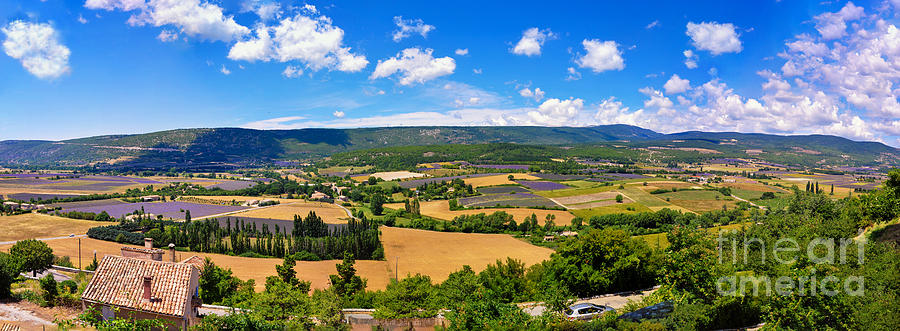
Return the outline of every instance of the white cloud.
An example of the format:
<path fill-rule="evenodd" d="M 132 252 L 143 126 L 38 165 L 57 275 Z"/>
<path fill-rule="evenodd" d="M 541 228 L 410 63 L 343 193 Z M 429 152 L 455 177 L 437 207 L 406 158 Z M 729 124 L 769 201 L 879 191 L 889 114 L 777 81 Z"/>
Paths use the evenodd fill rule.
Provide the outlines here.
<path fill-rule="evenodd" d="M 299 67 L 290 65 L 286 67 L 282 73 L 282 77 L 283 76 L 287 78 L 295 78 L 299 77 L 303 75 L 303 69 Z"/>
<path fill-rule="evenodd" d="M 479 68 L 475 68 L 474 70 L 473 68 L 473 73 L 476 74 L 482 74 L 483 70 Z"/>
<path fill-rule="evenodd" d="M 86 0 L 84 7 L 92 9 L 102 9 L 110 11 L 117 10 L 128 11 L 145 8 L 146 4 L 145 0 Z"/>
<path fill-rule="evenodd" d="M 864 11 L 862 7 L 855 6 L 852 2 L 848 2 L 840 11 L 832 13 L 833 12 L 824 13 L 819 15 L 814 18 L 816 22 L 816 28 L 824 39 L 828 40 L 832 39 L 836 39 L 844 36 L 846 29 L 846 22 L 848 21 L 860 19 L 864 15 Z"/>
<path fill-rule="evenodd" d="M 151 25 L 159 27 L 171 25 L 176 27 L 186 35 L 206 40 L 229 42 L 236 40 L 248 34 L 251 30 L 235 22 L 233 17 L 224 15 L 222 8 L 209 2 L 198 0 L 151 0 L 147 2 L 132 0 L 88 0 L 85 4 L 85 8 L 96 9 L 129 11 L 138 10 L 140 11 L 129 18 L 128 23 L 134 26 Z"/>
<path fill-rule="evenodd" d="M 225 75 L 230 75 L 231 73 L 232 72 L 228 69 L 223 65 L 222 65 L 220 69 L 220 72 Z"/>
<path fill-rule="evenodd" d="M 406 48 L 394 57 L 384 60 L 379 60 L 375 70 L 371 75 L 370 79 L 384 78 L 396 74 L 400 74 L 400 79 L 399 83 L 402 85 L 412 85 L 418 83 L 423 83 L 430 80 L 453 73 L 456 67 L 455 60 L 450 57 L 433 58 L 433 49 Z"/>
<path fill-rule="evenodd" d="M 164 29 L 158 34 L 157 39 L 163 42 L 171 42 L 177 40 L 179 36 L 177 32 L 175 32 L 168 30 Z"/>
<path fill-rule="evenodd" d="M 334 117 L 339 118 L 343 118 L 345 117 L 345 113 L 342 111 L 334 111 L 333 114 Z"/>
<path fill-rule="evenodd" d="M 593 116 L 597 124 L 624 124 L 640 126 L 647 126 L 647 118 L 644 114 L 644 110 L 639 110 L 634 112 L 630 112 L 628 107 L 622 106 L 624 105 L 613 97 L 611 97 L 599 103 L 597 112 Z"/>
<path fill-rule="evenodd" d="M 664 84 L 664 88 L 667 94 L 675 94 L 682 93 L 690 89 L 690 84 L 689 80 L 680 78 L 677 74 L 673 74 L 669 80 Z"/>
<path fill-rule="evenodd" d="M 660 24 L 659 20 L 654 20 L 654 21 L 648 24 L 645 28 L 645 29 L 649 30 L 654 28 L 660 26 Z"/>
<path fill-rule="evenodd" d="M 259 16 L 261 20 L 266 21 L 280 17 L 281 13 L 281 6 L 277 1 L 254 0 L 248 0 L 242 3 L 242 12 L 254 12 Z M 311 8 L 315 10 L 315 7 Z"/>
<path fill-rule="evenodd" d="M 644 102 L 644 108 L 661 109 L 669 109 L 673 107 L 674 103 L 667 97 L 665 97 L 661 91 L 649 87 L 645 87 L 638 90 L 651 98 Z"/>
<path fill-rule="evenodd" d="M 622 56 L 622 52 L 618 49 L 618 44 L 613 41 L 600 41 L 595 39 L 589 40 L 585 39 L 582 43 L 587 53 L 575 61 L 582 68 L 589 68 L 596 73 L 598 73 L 609 70 L 622 70 L 625 66 Z"/>
<path fill-rule="evenodd" d="M 521 96 L 527 98 L 532 98 L 536 101 L 539 101 L 544 98 L 545 92 L 539 88 L 535 88 L 534 90 L 532 90 L 526 87 L 519 90 L 520 97 Z"/>
<path fill-rule="evenodd" d="M 738 35 L 735 30 L 734 25 L 730 23 L 720 24 L 716 22 L 706 22 L 700 23 L 688 22 L 687 27 L 686 34 L 691 37 L 694 47 L 700 50 L 708 50 L 714 55 L 718 55 L 724 53 L 739 53 L 742 49 L 742 45 Z"/>
<path fill-rule="evenodd" d="M 573 67 L 568 67 L 567 70 L 567 75 L 566 80 L 568 81 L 572 81 L 581 79 L 582 76 L 580 72 L 579 72 Z"/>
<path fill-rule="evenodd" d="M 394 16 L 394 22 L 398 29 L 394 31 L 392 37 L 394 42 L 398 42 L 414 34 L 418 34 L 425 38 L 429 32 L 436 28 L 432 25 L 425 24 L 422 19 L 411 19 L 405 20 L 400 16 Z"/>
<path fill-rule="evenodd" d="M 510 51 L 514 54 L 520 55 L 533 56 L 541 54 L 541 48 L 545 42 L 545 41 L 555 39 L 556 35 L 548 29 L 542 30 L 536 27 L 524 31 L 522 37 Z"/>
<path fill-rule="evenodd" d="M 536 109 L 527 113 L 527 124 L 533 125 L 554 126 L 578 126 L 576 119 L 583 109 L 583 99 L 572 98 L 564 100 L 552 98 L 545 101 Z"/>
<path fill-rule="evenodd" d="M 698 67 L 697 60 L 698 60 L 698 56 L 691 50 L 686 50 L 682 52 L 685 57 L 684 64 L 689 69 L 694 69 Z"/>
<path fill-rule="evenodd" d="M 469 51 L 467 48 L 465 49 L 456 49 L 455 52 L 456 55 L 463 56 L 468 55 Z"/>
<path fill-rule="evenodd" d="M 33 23 L 17 20 L 0 29 L 6 36 L 3 46 L 5 53 L 9 56 L 20 61 L 23 67 L 34 76 L 43 79 L 52 79 L 57 78 L 70 71 L 68 60 L 71 51 L 60 42 L 58 33 L 49 23 Z"/>
<path fill-rule="evenodd" d="M 228 58 L 233 60 L 256 61 L 277 61 L 282 62 L 299 61 L 305 64 L 306 68 L 316 71 L 323 69 L 336 70 L 347 72 L 357 72 L 366 67 L 368 63 L 365 56 L 352 53 L 349 47 L 343 47 L 343 39 L 344 31 L 340 28 L 332 25 L 329 18 L 322 16 L 313 18 L 298 14 L 292 17 L 283 19 L 276 25 L 272 26 L 258 25 L 255 29 L 256 37 L 236 43 L 229 51 Z"/>
<path fill-rule="evenodd" d="M 89 21 L 82 16 L 84 15 L 79 14 L 77 21 L 82 24 L 87 24 L 88 22 Z"/>

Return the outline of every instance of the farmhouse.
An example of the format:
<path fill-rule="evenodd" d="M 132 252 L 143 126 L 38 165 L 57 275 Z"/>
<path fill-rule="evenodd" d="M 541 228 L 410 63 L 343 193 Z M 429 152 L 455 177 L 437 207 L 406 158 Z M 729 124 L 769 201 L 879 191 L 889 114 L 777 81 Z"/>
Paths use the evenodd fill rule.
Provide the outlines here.
<path fill-rule="evenodd" d="M 310 200 L 320 200 L 329 198 L 329 196 L 327 194 L 320 192 L 317 191 L 310 195 Z"/>
<path fill-rule="evenodd" d="M 159 201 L 162 199 L 160 195 L 146 195 L 148 196 L 143 196 L 139 198 L 144 202 L 148 202 Z"/>
<path fill-rule="evenodd" d="M 14 209 L 12 210 L 18 209 L 20 208 L 20 204 L 15 202 L 9 201 L 3 203 L 4 207 L 8 209 Z"/>
<path fill-rule="evenodd" d="M 83 309 L 97 309 L 103 319 L 122 318 L 147 319 L 160 319 L 169 323 L 168 329 L 172 330 L 185 329 L 199 322 L 198 307 L 202 304 L 198 294 L 199 282 L 199 270 L 194 264 L 161 261 L 163 251 L 158 249 L 122 247 L 123 254 L 128 253 L 132 257 L 109 255 L 105 256 L 98 266 L 92 279 L 86 287 L 82 296 Z"/>

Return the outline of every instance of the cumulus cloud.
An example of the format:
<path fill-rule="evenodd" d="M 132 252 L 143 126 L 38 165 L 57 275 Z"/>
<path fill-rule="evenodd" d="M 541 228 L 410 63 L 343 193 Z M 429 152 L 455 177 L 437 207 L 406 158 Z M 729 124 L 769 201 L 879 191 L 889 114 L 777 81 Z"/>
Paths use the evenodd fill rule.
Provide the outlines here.
<path fill-rule="evenodd" d="M 618 49 L 618 44 L 613 41 L 601 41 L 594 39 L 589 40 L 585 39 L 582 43 L 585 49 L 586 53 L 575 61 L 582 68 L 589 68 L 596 73 L 611 70 L 622 70 L 625 66 L 622 56 L 622 52 Z"/>
<path fill-rule="evenodd" d="M 742 45 L 738 35 L 733 24 L 730 23 L 720 24 L 716 22 L 704 22 L 700 23 L 688 22 L 687 27 L 686 34 L 691 38 L 693 46 L 697 49 L 710 51 L 713 55 L 718 55 L 724 53 L 738 53 L 742 51 Z"/>
<path fill-rule="evenodd" d="M 82 24 L 87 24 L 88 22 L 89 21 L 82 16 L 84 15 L 79 14 L 78 18 L 77 16 L 77 21 Z"/>
<path fill-rule="evenodd" d="M 379 61 L 374 72 L 371 74 L 370 79 L 384 78 L 396 74 L 400 76 L 399 84 L 404 85 L 413 85 L 417 83 L 422 83 L 443 76 L 452 74 L 456 67 L 455 60 L 450 57 L 444 57 L 436 58 L 432 56 L 433 49 L 407 48 L 402 51 L 394 57 Z"/>
<path fill-rule="evenodd" d="M 225 75 L 230 75 L 231 73 L 232 72 L 228 69 L 223 65 L 222 65 L 220 69 L 220 72 Z"/>
<path fill-rule="evenodd" d="M 273 61 L 284 62 L 299 61 L 313 71 L 324 69 L 348 72 L 358 72 L 367 66 L 368 61 L 364 56 L 353 53 L 349 47 L 343 47 L 344 30 L 331 24 L 331 20 L 325 16 L 311 17 L 302 14 L 298 14 L 292 17 L 283 19 L 275 26 L 258 25 L 255 29 L 256 37 L 238 42 L 233 45 L 228 54 L 228 58 L 233 60 L 256 61 Z"/>
<path fill-rule="evenodd" d="M 814 17 L 816 24 L 815 26 L 823 38 L 827 40 L 836 39 L 845 35 L 846 27 L 846 22 L 859 19 L 864 16 L 864 11 L 862 7 L 855 6 L 852 2 L 848 2 L 839 12 L 827 12 Z"/>
<path fill-rule="evenodd" d="M 455 52 L 456 55 L 463 56 L 468 55 L 469 51 L 467 48 L 465 49 L 456 49 Z"/>
<path fill-rule="evenodd" d="M 566 80 L 568 81 L 572 81 L 581 79 L 581 73 L 577 71 L 574 67 L 568 67 L 567 70 L 567 75 Z"/>
<path fill-rule="evenodd" d="M 545 101 L 536 109 L 527 113 L 528 123 L 532 125 L 553 126 L 574 126 L 578 124 L 575 120 L 584 108 L 584 103 L 582 99 L 574 98 L 563 100 L 552 98 Z"/>
<path fill-rule="evenodd" d="M 20 61 L 23 67 L 34 76 L 43 79 L 52 79 L 57 78 L 70 71 L 68 60 L 71 51 L 60 42 L 58 32 L 48 23 L 34 23 L 17 20 L 0 29 L 7 36 L 2 47 L 8 56 Z"/>
<path fill-rule="evenodd" d="M 684 64 L 689 69 L 694 69 L 698 67 L 698 62 L 697 64 L 698 56 L 691 50 L 686 50 L 682 52 L 685 57 Z"/>
<path fill-rule="evenodd" d="M 686 91 L 690 88 L 690 84 L 689 80 L 680 78 L 677 74 L 673 74 L 669 80 L 664 84 L 664 88 L 667 94 L 677 94 L 682 93 Z"/>
<path fill-rule="evenodd" d="M 392 35 L 393 41 L 398 42 L 414 34 L 420 35 L 424 38 L 426 38 L 428 33 L 434 30 L 436 26 L 425 24 L 422 19 L 411 19 L 405 20 L 400 16 L 395 16 L 393 19 L 397 28 Z"/>
<path fill-rule="evenodd" d="M 334 111 L 333 114 L 334 117 L 339 118 L 343 118 L 345 117 L 345 113 L 342 111 Z"/>
<path fill-rule="evenodd" d="M 132 0 L 89 0 L 84 3 L 86 8 L 94 9 L 130 11 L 139 11 L 128 19 L 128 23 L 134 26 L 152 25 L 157 27 L 164 26 L 173 26 L 178 28 L 182 34 L 206 40 L 229 42 L 239 39 L 251 32 L 248 28 L 236 23 L 233 17 L 224 15 L 222 8 L 209 2 L 198 0 L 151 0 L 147 2 Z"/>
<path fill-rule="evenodd" d="M 542 46 L 548 40 L 556 39 L 556 35 L 548 29 L 541 30 L 536 27 L 524 30 L 522 37 L 510 51 L 514 54 L 520 55 L 533 56 L 540 55 Z"/>
<path fill-rule="evenodd" d="M 534 90 L 532 90 L 526 87 L 519 90 L 520 97 L 521 96 L 527 98 L 533 98 L 535 101 L 539 101 L 544 98 L 545 92 L 539 88 L 535 88 Z"/>

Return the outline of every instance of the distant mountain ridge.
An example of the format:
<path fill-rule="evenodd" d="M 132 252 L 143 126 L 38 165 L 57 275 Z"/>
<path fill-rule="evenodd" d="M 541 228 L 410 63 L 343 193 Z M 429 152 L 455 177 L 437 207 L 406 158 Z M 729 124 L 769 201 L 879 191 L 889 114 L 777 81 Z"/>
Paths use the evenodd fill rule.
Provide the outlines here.
<path fill-rule="evenodd" d="M 537 145 L 575 145 L 617 142 L 631 147 L 642 148 L 660 146 L 710 148 L 738 153 L 749 149 L 784 150 L 862 158 L 877 163 L 879 158 L 900 161 L 900 150 L 877 142 L 858 142 L 836 136 L 816 135 L 792 136 L 720 132 L 713 133 L 694 131 L 671 134 L 664 134 L 630 125 L 604 125 L 588 127 L 550 127 L 516 126 L 454 127 L 437 126 L 330 129 L 261 130 L 237 128 L 207 128 L 170 130 L 141 134 L 97 136 L 60 141 L 20 140 L 0 141 L 0 164 L 11 166 L 31 165 L 78 166 L 101 163 L 127 166 L 144 167 L 150 165 L 187 167 L 214 164 L 257 164 L 279 159 L 300 159 L 330 155 L 341 152 L 385 147 L 427 145 L 505 143 Z"/>

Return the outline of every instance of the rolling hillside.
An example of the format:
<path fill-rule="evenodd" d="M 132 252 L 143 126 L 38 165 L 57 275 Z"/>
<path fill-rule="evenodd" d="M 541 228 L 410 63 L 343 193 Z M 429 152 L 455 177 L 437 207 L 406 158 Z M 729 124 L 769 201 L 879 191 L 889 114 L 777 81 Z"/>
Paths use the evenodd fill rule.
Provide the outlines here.
<path fill-rule="evenodd" d="M 784 136 L 759 134 L 688 132 L 667 135 L 629 125 L 608 125 L 589 127 L 403 127 L 336 129 L 260 130 L 234 128 L 184 129 L 129 135 L 108 135 L 60 141 L 0 141 L 0 164 L 12 166 L 81 166 L 90 165 L 141 168 L 205 168 L 247 166 L 265 164 L 278 159 L 305 159 L 326 156 L 343 152 L 387 147 L 428 145 L 510 143 L 525 145 L 555 145 L 559 146 L 600 144 L 642 148 L 703 148 L 723 152 L 721 156 L 744 155 L 747 150 L 761 149 L 784 160 L 786 155 L 799 155 L 798 162 L 807 162 L 810 155 L 829 161 L 845 161 L 849 164 L 885 166 L 899 163 L 900 151 L 880 143 L 870 142 L 857 142 L 838 137 L 818 135 L 802 136 Z"/>

